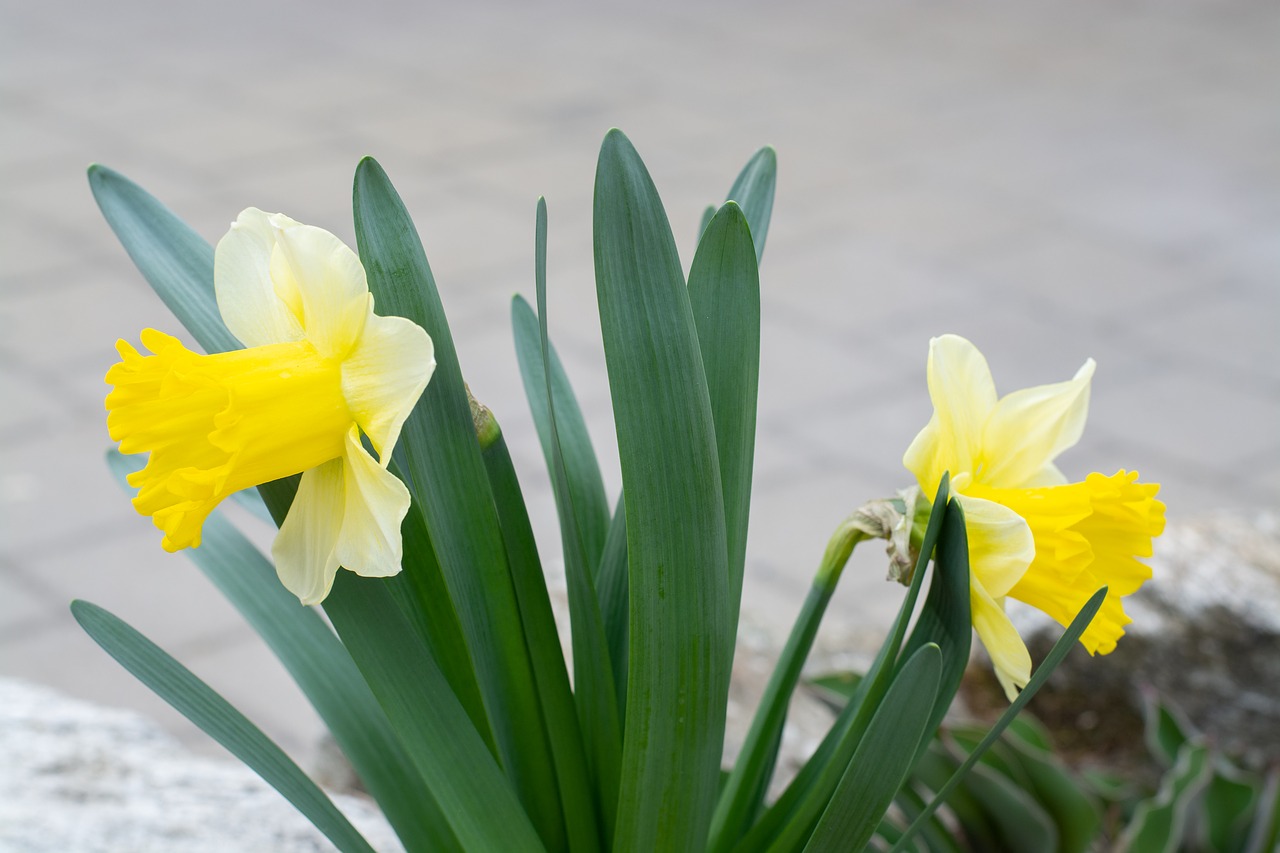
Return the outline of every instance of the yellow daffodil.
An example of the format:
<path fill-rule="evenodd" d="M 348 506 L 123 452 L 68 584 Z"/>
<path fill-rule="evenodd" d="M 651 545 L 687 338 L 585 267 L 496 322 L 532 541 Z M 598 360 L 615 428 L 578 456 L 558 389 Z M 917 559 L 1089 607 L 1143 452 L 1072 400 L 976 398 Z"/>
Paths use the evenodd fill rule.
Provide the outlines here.
<path fill-rule="evenodd" d="M 1109 586 L 1105 602 L 1080 640 L 1090 653 L 1112 651 L 1129 620 L 1120 601 L 1150 577 L 1150 569 L 1136 558 L 1152 554 L 1152 541 L 1164 528 L 1164 505 L 1155 498 L 1159 485 L 1137 483 L 1137 472 L 1091 473 L 1083 482 L 1069 483 L 1052 461 L 1079 440 L 1086 419 L 1094 362 L 1089 359 L 1070 381 L 1019 390 L 999 399 L 986 360 L 973 344 L 960 336 L 947 335 L 931 340 L 926 378 L 935 414 L 906 451 L 904 462 L 926 495 L 934 495 L 944 472 L 951 472 L 951 487 L 964 511 L 970 551 L 972 622 L 991 657 L 999 680 L 1011 700 L 1030 678 L 1031 662 L 1026 647 L 1004 610 L 1006 596 L 1029 603 L 1066 626 L 1098 588 Z"/>
<path fill-rule="evenodd" d="M 330 232 L 251 208 L 242 212 L 215 250 L 215 291 L 223 321 L 247 348 L 208 356 L 194 353 L 176 339 L 151 328 L 140 333 L 145 355 L 123 340 L 116 344 L 122 360 L 107 371 L 106 382 L 114 386 L 106 399 L 109 434 L 123 453 L 150 453 L 146 466 L 128 478 L 139 491 L 132 504 L 164 532 L 163 547 L 170 551 L 199 546 L 203 521 L 219 502 L 234 491 L 302 472 L 296 497 L 274 543 L 273 554 L 281 582 L 305 604 L 316 604 L 327 596 L 340 565 L 363 576 L 391 576 L 400 570 L 402 551 L 400 525 L 410 505 L 408 490 L 386 467 L 403 424 L 434 371 L 433 344 L 424 330 L 405 318 L 377 316 L 363 269 L 357 255 Z M 362 445 L 362 434 L 379 456 L 376 460 Z"/>

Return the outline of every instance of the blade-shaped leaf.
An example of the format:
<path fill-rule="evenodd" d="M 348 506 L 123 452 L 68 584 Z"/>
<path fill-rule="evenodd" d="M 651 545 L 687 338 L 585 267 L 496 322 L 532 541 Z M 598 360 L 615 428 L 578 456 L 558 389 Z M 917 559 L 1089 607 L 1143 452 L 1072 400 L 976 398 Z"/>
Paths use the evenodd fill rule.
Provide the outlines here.
<path fill-rule="evenodd" d="M 777 164 L 776 151 L 770 146 L 766 146 L 755 153 L 737 177 L 726 199 L 737 202 L 742 209 L 749 224 L 758 263 L 762 257 L 770 222 L 775 193 Z"/>
<path fill-rule="evenodd" d="M 597 291 L 626 498 L 630 599 L 629 667 L 622 778 L 616 844 L 619 849 L 649 850 L 682 849 L 703 843 L 717 789 L 731 652 L 725 522 L 713 419 L 689 300 L 669 224 L 652 180 L 632 145 L 620 131 L 611 130 L 603 142 L 597 170 L 594 211 L 594 239 Z"/>
<path fill-rule="evenodd" d="M 558 505 L 564 508 L 560 515 L 575 671 L 575 697 L 586 744 L 589 767 L 598 793 L 606 839 L 611 841 L 615 830 L 621 770 L 622 731 L 607 640 L 592 575 L 599 558 L 589 553 L 585 532 L 579 522 L 582 514 L 576 504 L 559 429 L 559 401 L 555 395 L 551 375 L 543 371 L 543 398 L 550 444 L 552 481 Z M 535 282 L 538 306 L 538 347 L 543 364 L 552 363 L 546 313 L 546 258 L 547 214 L 545 200 L 540 198 L 536 210 L 535 235 Z"/>
<path fill-rule="evenodd" d="M 721 476 L 727 536 L 731 621 L 735 635 L 745 561 L 755 441 L 760 351 L 760 290 L 756 256 L 748 223 L 737 203 L 726 202 L 704 231 L 689 273 L 688 293 L 696 327 L 714 421 Z"/>
<path fill-rule="evenodd" d="M 317 712 L 369 792 L 373 796 L 409 851 L 460 849 L 433 796 L 410 761 L 385 716 L 344 646 L 312 608 L 304 607 L 282 586 L 270 561 L 219 512 L 212 513 L 204 522 L 201 547 L 185 552 L 271 648 Z M 138 457 L 125 456 L 113 450 L 108 453 L 108 464 L 121 486 L 129 490 L 123 478 L 141 467 Z"/>
<path fill-rule="evenodd" d="M 618 699 L 620 722 L 624 722 L 627 690 L 629 595 L 625 494 L 619 494 L 597 575 L 597 589 Z"/>
<path fill-rule="evenodd" d="M 407 317 L 431 334 L 437 364 L 430 383 L 406 422 L 393 457 L 415 500 L 421 506 L 434 549 L 465 634 L 503 766 L 550 846 L 563 844 L 562 812 L 541 710 L 492 495 L 480 451 L 454 344 L 423 248 L 406 209 L 383 169 L 369 157 L 358 165 L 353 192 L 357 240 L 370 288 L 380 312 Z"/>
<path fill-rule="evenodd" d="M 144 684 L 232 753 L 279 792 L 341 850 L 356 853 L 374 853 L 372 848 L 327 797 L 266 735 L 206 684 L 143 635 L 104 609 L 85 601 L 75 600 L 70 608 L 78 623 L 102 648 Z"/>
<path fill-rule="evenodd" d="M 936 645 L 926 645 L 919 648 L 898 672 L 806 846 L 806 852 L 860 850 L 870 839 L 915 761 L 920 741 L 926 738 L 942 665 L 941 655 Z"/>
<path fill-rule="evenodd" d="M 1213 772 L 1210 753 L 1205 745 L 1196 741 L 1188 741 L 1181 746 L 1174 767 L 1166 773 L 1155 796 L 1140 803 L 1131 820 L 1118 840 L 1114 849 L 1119 853 L 1173 853 L 1184 848 L 1185 836 L 1195 803 L 1211 780 Z"/>
<path fill-rule="evenodd" d="M 610 521 L 610 513 L 600 469 L 584 419 L 563 366 L 553 346 L 548 342 L 548 360 L 543 358 L 538 316 L 522 297 L 515 296 L 512 303 L 512 321 L 516 352 L 526 396 L 532 412 L 548 470 L 554 482 L 555 460 L 547 390 L 549 382 L 555 405 L 555 425 L 575 518 L 582 540 L 582 545 L 594 576 L 604 546 Z M 557 509 L 561 516 L 567 511 L 557 492 Z M 546 374 L 545 363 L 551 364 L 550 376 Z"/>
<path fill-rule="evenodd" d="M 1107 588 L 1103 586 L 1085 604 L 1033 674 L 1029 682 L 958 769 L 949 781 L 939 789 L 924 813 L 909 827 L 901 840 L 894 846 L 893 851 L 901 851 L 927 819 L 946 799 L 955 786 L 959 785 L 964 776 L 1000 736 L 1018 714 L 1045 683 L 1093 619 L 1106 596 Z"/>
<path fill-rule="evenodd" d="M 546 585 L 526 507 L 505 439 L 500 433 L 483 451 L 501 524 L 529 651 L 543 709 L 562 802 L 571 851 L 600 850 L 602 835 L 597 817 L 598 803 L 589 775 L 585 745 Z M 620 735 L 615 724 L 613 733 L 615 754 L 620 751 Z"/>
<path fill-rule="evenodd" d="M 106 167 L 94 164 L 88 171 L 90 187 L 104 216 L 131 258 L 150 285 L 201 346 L 210 353 L 239 349 L 243 346 L 224 326 L 214 298 L 212 247 L 159 201 L 124 176 Z"/>

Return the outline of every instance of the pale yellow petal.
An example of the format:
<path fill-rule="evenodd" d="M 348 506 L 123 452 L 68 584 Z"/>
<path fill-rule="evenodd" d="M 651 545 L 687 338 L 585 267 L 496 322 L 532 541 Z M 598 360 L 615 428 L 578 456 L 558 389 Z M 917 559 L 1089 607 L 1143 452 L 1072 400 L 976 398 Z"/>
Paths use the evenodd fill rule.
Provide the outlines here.
<path fill-rule="evenodd" d="M 1003 598 L 1023 576 L 1034 559 L 1036 551 L 1033 534 L 1026 520 L 1017 513 L 1002 504 L 959 493 L 956 497 L 964 511 L 966 533 L 968 540 L 971 575 L 979 580 L 992 597 Z"/>
<path fill-rule="evenodd" d="M 904 454 L 903 461 L 904 466 L 917 477 L 918 484 L 925 495 L 930 498 L 935 495 L 943 473 L 947 471 L 947 460 L 943 457 L 938 427 L 938 419 L 935 412 L 926 425 L 916 436 Z"/>
<path fill-rule="evenodd" d="M 996 404 L 997 394 L 987 362 L 975 346 L 965 338 L 950 334 L 931 339 L 927 375 L 929 391 L 937 419 L 937 465 L 951 471 L 953 477 L 966 472 L 973 472 L 981 457 L 983 433 L 987 419 Z"/>
<path fill-rule="evenodd" d="M 342 527 L 346 502 L 343 459 L 331 460 L 303 473 L 296 496 L 273 544 L 272 551 L 279 577 L 283 585 L 306 605 L 318 604 L 327 596 L 340 564 L 338 549 L 339 533 Z"/>
<path fill-rule="evenodd" d="M 244 344 L 249 347 L 297 341 L 304 337 L 301 324 L 278 294 L 271 273 L 271 261 L 275 240 L 276 228 L 268 221 L 274 217 L 254 208 L 248 208 L 242 212 L 216 247 L 214 271 L 215 294 L 220 313 L 229 330 Z M 295 224 L 285 216 L 275 214 L 280 221 Z"/>
<path fill-rule="evenodd" d="M 369 455 L 360 444 L 357 430 L 353 427 L 348 436 L 347 447 L 343 462 L 345 466 L 345 508 L 337 550 L 338 559 L 345 568 L 365 577 L 384 577 L 396 574 L 401 570 L 402 550 L 401 525 L 410 505 L 410 496 L 404 484 Z"/>
<path fill-rule="evenodd" d="M 404 318 L 377 316 L 370 311 L 361 339 L 342 365 L 342 386 L 349 410 L 372 443 L 384 467 L 398 438 L 402 425 L 425 388 L 435 368 L 433 342 L 424 329 Z"/>
<path fill-rule="evenodd" d="M 277 226 L 277 259 L 273 265 L 273 275 L 279 288 L 289 286 L 283 279 L 290 276 L 300 304 L 302 325 L 307 339 L 326 357 L 344 358 L 359 339 L 371 302 L 364 269 L 355 253 L 333 234 L 318 227 L 296 224 L 282 225 L 274 217 L 271 222 Z"/>
<path fill-rule="evenodd" d="M 990 486 L 1002 488 L 1021 488 L 1039 485 L 1036 478 L 1060 453 L 1077 443 L 1083 431 L 1087 416 L 1091 381 L 1096 365 L 1090 358 L 1070 381 L 1024 389 L 1012 393 L 999 400 L 987 422 L 982 441 L 987 452 L 981 477 Z"/>
<path fill-rule="evenodd" d="M 976 580 L 971 577 L 971 611 L 973 624 L 993 663 L 996 675 L 1011 702 L 1015 699 L 1019 690 L 1030 681 L 1032 663 L 1027 648 L 1003 608 Z"/>

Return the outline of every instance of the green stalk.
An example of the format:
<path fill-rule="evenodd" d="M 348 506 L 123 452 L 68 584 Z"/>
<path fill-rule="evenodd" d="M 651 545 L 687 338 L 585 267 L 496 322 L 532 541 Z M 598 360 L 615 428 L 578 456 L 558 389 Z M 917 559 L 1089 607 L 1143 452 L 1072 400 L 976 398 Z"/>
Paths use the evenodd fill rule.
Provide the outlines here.
<path fill-rule="evenodd" d="M 852 524 L 853 517 L 842 523 L 830 540 L 821 563 L 777 665 L 772 673 L 736 762 L 723 789 L 712 819 L 708 853 L 726 853 L 742 835 L 760 808 L 775 764 L 789 703 L 825 612 L 844 568 L 855 546 L 870 535 Z"/>

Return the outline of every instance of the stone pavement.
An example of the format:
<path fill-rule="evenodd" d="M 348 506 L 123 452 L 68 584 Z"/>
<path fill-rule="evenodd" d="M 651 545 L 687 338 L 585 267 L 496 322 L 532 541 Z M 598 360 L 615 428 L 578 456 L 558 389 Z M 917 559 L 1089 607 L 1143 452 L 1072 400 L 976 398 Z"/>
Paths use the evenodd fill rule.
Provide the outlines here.
<path fill-rule="evenodd" d="M 0 367 L 5 403 L 0 416 L 0 675 L 27 677 L 88 699 L 145 710 L 197 747 L 207 743 L 106 657 L 72 623 L 66 603 L 81 596 L 115 611 L 190 665 L 297 755 L 307 756 L 320 727 L 278 665 L 184 557 L 162 553 L 157 532 L 129 508 L 104 467 L 103 377 L 117 338 L 175 326 L 98 216 L 83 174 L 89 161 L 106 163 L 147 187 L 212 242 L 244 206 L 282 211 L 351 239 L 350 178 L 359 156 L 378 156 L 414 213 L 441 289 L 471 387 L 504 422 L 548 558 L 559 552 L 550 492 L 520 386 L 507 320 L 511 294 L 532 292 L 533 202 L 545 193 L 550 207 L 550 324 L 589 419 L 612 491 L 619 485 L 591 275 L 591 187 L 597 147 L 609 126 L 623 127 L 646 159 L 665 201 L 686 266 L 703 206 L 722 197 L 740 166 L 760 144 L 774 144 L 781 158 L 777 199 L 765 262 L 760 434 L 745 603 L 755 623 L 781 638 L 831 529 L 855 505 L 909 483 L 900 454 L 930 413 L 923 368 L 930 335 L 964 333 L 988 354 L 1001 391 L 1068 378 L 1088 356 L 1099 361 L 1088 433 L 1061 462 L 1070 475 L 1129 467 L 1162 484 L 1171 517 L 1277 502 L 1280 476 L 1280 113 L 1276 109 L 1280 9 L 1268 3 L 1005 4 L 645 4 L 643 13 L 601 4 L 495 4 L 284 2 L 42 4 L 0 0 Z M 856 556 L 834 610 L 845 624 L 875 638 L 899 599 L 874 548 Z"/>

